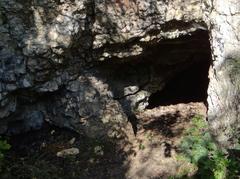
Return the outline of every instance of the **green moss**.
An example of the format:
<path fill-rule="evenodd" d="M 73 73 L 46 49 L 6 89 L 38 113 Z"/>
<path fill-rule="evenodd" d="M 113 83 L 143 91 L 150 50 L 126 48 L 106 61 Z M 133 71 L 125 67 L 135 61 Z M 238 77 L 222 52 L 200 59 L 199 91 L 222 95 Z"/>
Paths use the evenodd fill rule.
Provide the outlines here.
<path fill-rule="evenodd" d="M 240 81 L 239 77 L 240 73 L 240 58 L 235 58 L 237 59 L 231 59 L 230 64 L 229 62 L 230 68 L 230 73 L 229 71 L 230 77 L 232 79 L 233 83 L 234 83 L 240 87 Z"/>
<path fill-rule="evenodd" d="M 235 75 L 240 74 L 240 58 L 238 59 L 237 57 L 236 59 L 232 59 L 231 63 L 232 67 L 232 74 Z"/>

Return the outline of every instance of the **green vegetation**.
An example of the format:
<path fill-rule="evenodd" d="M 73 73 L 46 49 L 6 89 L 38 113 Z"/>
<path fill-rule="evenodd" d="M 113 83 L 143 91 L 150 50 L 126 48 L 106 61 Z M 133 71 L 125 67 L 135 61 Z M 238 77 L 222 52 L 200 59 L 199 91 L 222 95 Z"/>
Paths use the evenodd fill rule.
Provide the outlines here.
<path fill-rule="evenodd" d="M 185 162 L 190 164 L 186 167 L 180 172 L 179 176 L 173 177 L 174 178 L 183 178 L 190 177 L 190 175 L 194 175 L 192 178 L 221 179 L 226 179 L 236 178 L 239 170 L 239 164 L 235 158 L 230 156 L 222 151 L 217 145 L 214 141 L 209 132 L 206 121 L 203 120 L 201 116 L 195 116 L 192 120 L 192 127 L 187 130 L 181 142 L 180 147 L 181 154 L 178 157 L 178 159 Z"/>
<path fill-rule="evenodd" d="M 229 66 L 230 66 L 229 70 L 229 74 L 232 82 L 238 90 L 239 92 L 240 85 L 240 81 L 239 77 L 240 73 L 240 58 L 235 58 L 237 59 L 231 59 L 228 65 Z"/>
<path fill-rule="evenodd" d="M 6 140 L 3 140 L 0 136 L 0 172 L 1 172 L 3 165 L 4 159 L 4 155 L 6 151 L 10 149 L 11 146 L 8 144 Z"/>
<path fill-rule="evenodd" d="M 139 143 L 139 150 L 144 150 L 145 149 L 145 145 L 143 143 Z"/>
<path fill-rule="evenodd" d="M 231 74 L 230 75 L 237 77 L 238 74 L 239 76 L 240 72 L 240 59 L 232 59 L 230 63 L 231 67 L 232 66 L 231 70 Z"/>

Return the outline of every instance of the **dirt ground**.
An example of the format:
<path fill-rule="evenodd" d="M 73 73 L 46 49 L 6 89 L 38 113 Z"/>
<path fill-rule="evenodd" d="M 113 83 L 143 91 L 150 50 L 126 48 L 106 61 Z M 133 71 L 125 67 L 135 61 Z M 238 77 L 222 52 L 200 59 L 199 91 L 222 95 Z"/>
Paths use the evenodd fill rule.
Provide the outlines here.
<path fill-rule="evenodd" d="M 128 131 L 129 141 L 123 145 L 117 144 L 105 139 L 101 140 L 91 139 L 68 130 L 55 127 L 47 124 L 41 130 L 17 136 L 11 137 L 9 142 L 13 147 L 6 156 L 5 166 L 0 178 L 5 179 L 57 179 L 61 178 L 66 179 L 87 179 L 92 178 L 96 179 L 117 178 L 122 179 L 127 178 L 131 179 L 168 178 L 177 174 L 185 164 L 177 160 L 176 156 L 178 151 L 178 145 L 183 135 L 184 130 L 190 126 L 190 122 L 193 116 L 198 115 L 206 116 L 206 108 L 204 103 L 195 103 L 179 104 L 175 105 L 165 106 L 149 109 L 142 113 L 137 114 L 138 123 L 136 136 L 131 129 Z M 72 147 L 79 148 L 79 155 L 71 156 L 65 158 L 57 157 L 55 153 Z"/>

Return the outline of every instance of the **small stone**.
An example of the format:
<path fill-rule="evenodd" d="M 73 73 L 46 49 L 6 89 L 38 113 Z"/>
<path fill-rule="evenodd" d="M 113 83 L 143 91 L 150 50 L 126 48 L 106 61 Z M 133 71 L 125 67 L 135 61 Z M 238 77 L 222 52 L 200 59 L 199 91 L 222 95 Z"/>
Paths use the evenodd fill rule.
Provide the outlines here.
<path fill-rule="evenodd" d="M 94 161 L 94 158 L 90 158 L 89 161 L 89 163 L 94 163 L 95 159 Z"/>
<path fill-rule="evenodd" d="M 69 144 L 73 145 L 76 139 L 74 136 L 69 142 Z"/>
<path fill-rule="evenodd" d="M 103 148 L 101 146 L 97 146 L 94 148 L 94 152 L 96 155 L 103 156 L 104 154 Z"/>
<path fill-rule="evenodd" d="M 31 83 L 31 82 L 26 79 L 24 79 L 23 82 L 23 87 L 27 88 L 32 86 Z"/>
<path fill-rule="evenodd" d="M 6 90 L 9 91 L 13 91 L 17 89 L 17 86 L 14 84 L 7 84 L 6 86 Z"/>
<path fill-rule="evenodd" d="M 50 122 L 50 119 L 49 118 L 45 118 L 46 123 L 47 122 Z"/>
<path fill-rule="evenodd" d="M 79 83 L 78 81 L 73 81 L 68 83 L 70 84 L 67 86 L 67 88 L 68 90 L 73 92 L 77 92 L 79 89 L 80 84 Z"/>
<path fill-rule="evenodd" d="M 46 143 L 44 142 L 42 143 L 40 148 L 45 148 L 46 147 Z"/>
<path fill-rule="evenodd" d="M 57 157 L 66 157 L 71 155 L 71 156 L 79 154 L 79 149 L 77 148 L 68 148 L 70 149 L 65 149 L 61 151 L 57 152 L 56 156 L 57 154 Z"/>

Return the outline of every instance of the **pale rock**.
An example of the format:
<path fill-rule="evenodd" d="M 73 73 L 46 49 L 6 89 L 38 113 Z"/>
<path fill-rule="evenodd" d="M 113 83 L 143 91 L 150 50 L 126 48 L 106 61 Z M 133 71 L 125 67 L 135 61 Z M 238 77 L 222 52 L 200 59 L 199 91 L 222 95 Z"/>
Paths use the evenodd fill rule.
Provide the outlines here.
<path fill-rule="evenodd" d="M 77 148 L 68 148 L 70 149 L 65 149 L 61 151 L 57 152 L 56 156 L 57 155 L 59 157 L 64 157 L 62 158 L 70 156 L 75 156 L 79 154 L 79 149 Z"/>

